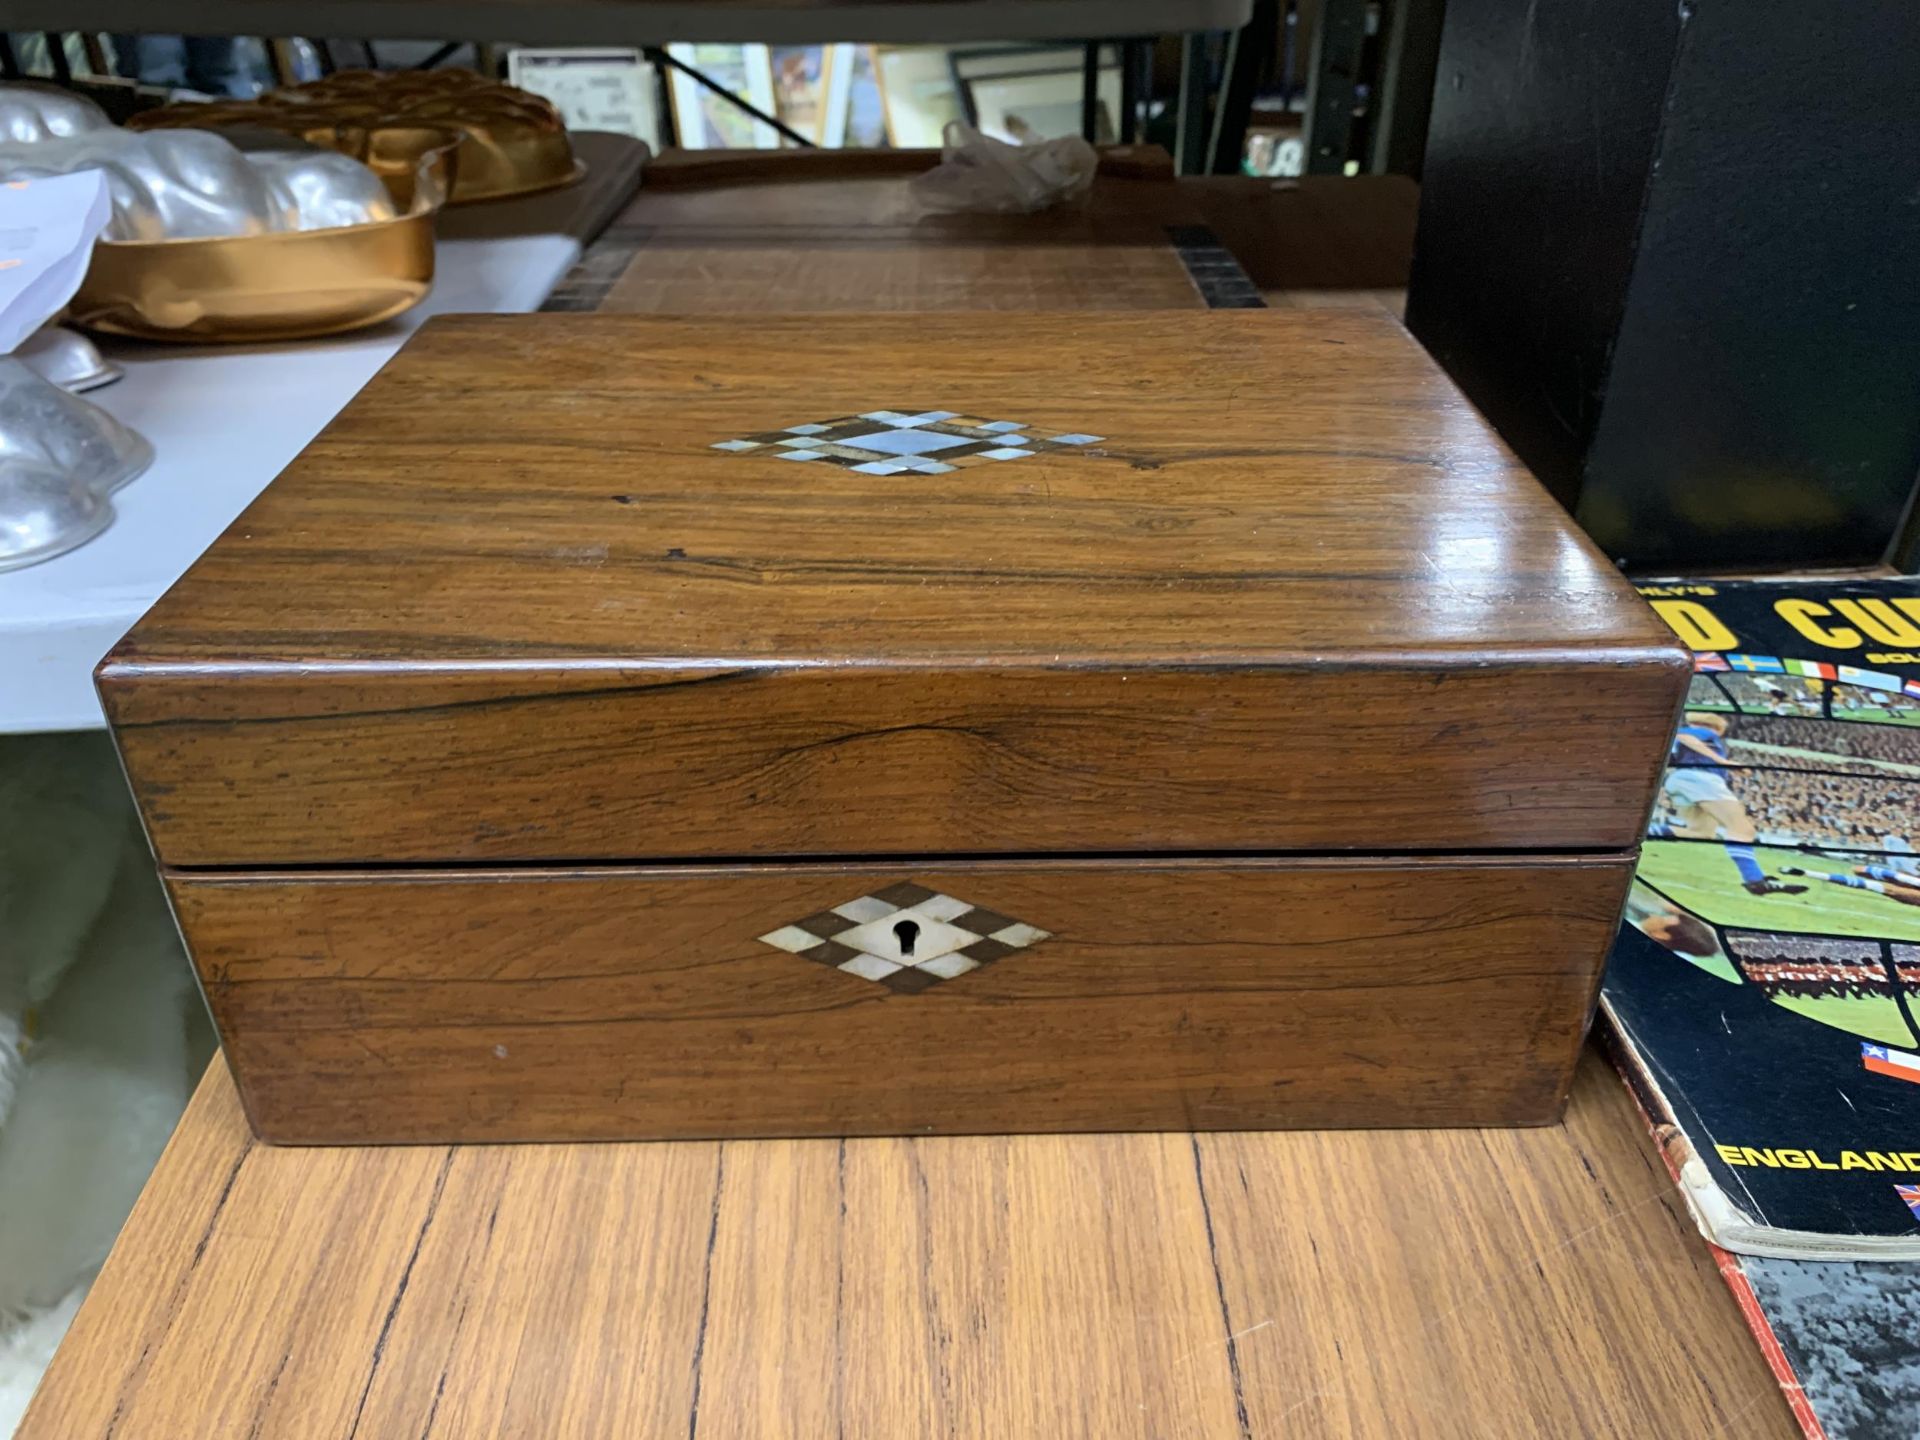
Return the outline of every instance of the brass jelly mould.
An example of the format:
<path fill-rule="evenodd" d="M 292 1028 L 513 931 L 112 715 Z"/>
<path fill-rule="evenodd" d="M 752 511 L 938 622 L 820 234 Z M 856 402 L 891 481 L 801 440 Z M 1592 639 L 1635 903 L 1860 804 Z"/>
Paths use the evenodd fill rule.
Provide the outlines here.
<path fill-rule="evenodd" d="M 181 102 L 137 114 L 127 122 L 132 129 L 253 127 L 273 130 L 360 159 L 382 176 L 411 174 L 420 154 L 450 141 L 458 145 L 456 170 L 445 203 L 457 205 L 534 193 L 570 184 L 585 173 L 556 110 L 539 96 L 458 70 L 379 75 L 371 72 L 342 72 L 312 84 L 272 92 L 250 101 Z"/>

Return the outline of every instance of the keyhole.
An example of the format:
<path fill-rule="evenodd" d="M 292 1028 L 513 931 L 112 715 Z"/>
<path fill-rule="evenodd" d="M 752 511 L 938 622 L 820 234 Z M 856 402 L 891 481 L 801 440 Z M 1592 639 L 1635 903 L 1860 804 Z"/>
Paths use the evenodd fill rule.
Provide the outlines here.
<path fill-rule="evenodd" d="M 919 930 L 917 923 L 910 920 L 903 920 L 896 923 L 893 928 L 902 957 L 912 957 Z"/>

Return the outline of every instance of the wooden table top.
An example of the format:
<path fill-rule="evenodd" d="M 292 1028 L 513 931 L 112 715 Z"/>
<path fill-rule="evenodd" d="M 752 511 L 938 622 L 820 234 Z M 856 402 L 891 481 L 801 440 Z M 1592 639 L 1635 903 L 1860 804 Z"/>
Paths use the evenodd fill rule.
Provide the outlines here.
<path fill-rule="evenodd" d="M 300 1150 L 262 1146 L 250 1138 L 223 1061 L 211 1069 L 19 1431 L 22 1440 L 248 1435 L 266 1437 L 546 1435 L 1439 1436 L 1798 1434 L 1619 1079 L 1587 1055 L 1563 1126 L 1525 1130 L 1397 1131 Z M 1231 235 L 1269 303 L 1392 305 L 1393 276 L 1367 268 L 1406 243 L 1402 184 L 1334 181 L 1281 192 L 1251 181 L 1171 185 L 1158 204 Z M 689 192 L 643 190 L 607 250 L 575 276 L 575 300 L 606 282 L 635 309 L 691 309 L 773 283 L 769 267 L 853 269 L 834 237 L 753 247 L 742 279 L 719 242 L 671 288 L 636 279 Z M 1196 305 L 1199 293 L 1165 235 L 1136 227 L 1113 248 L 1185 285 L 1138 291 L 1144 303 Z M 772 185 L 752 200 L 771 232 L 821 200 L 818 189 Z M 893 262 L 937 294 L 970 264 L 949 246 Z M 899 308 L 904 289 L 870 289 L 873 308 Z M 1344 269 L 1332 253 L 1374 257 Z"/>
<path fill-rule="evenodd" d="M 548 1435 L 1115 1437 L 1685 1435 L 1792 1436 L 1792 1421 L 1616 1075 L 1589 1053 L 1563 1126 L 1535 1129 L 287 1150 L 251 1139 L 223 1061 L 211 1069 L 25 1419 L 19 1440 Z"/>

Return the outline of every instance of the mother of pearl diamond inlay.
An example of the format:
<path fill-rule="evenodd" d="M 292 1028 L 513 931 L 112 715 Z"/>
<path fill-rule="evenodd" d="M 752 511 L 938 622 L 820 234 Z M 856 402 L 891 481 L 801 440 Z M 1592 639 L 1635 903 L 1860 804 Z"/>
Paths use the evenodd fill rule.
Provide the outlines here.
<path fill-rule="evenodd" d="M 879 410 L 853 416 L 843 416 L 715 442 L 711 449 L 798 462 L 823 462 L 866 474 L 944 473 L 957 469 L 1026 458 L 1098 443 L 1104 437 L 1080 432 L 1057 433 L 1016 421 L 989 421 L 948 411 L 906 412 Z"/>
<path fill-rule="evenodd" d="M 812 961 L 908 993 L 920 991 L 1046 939 L 1050 933 L 1013 918 L 910 882 L 902 882 L 796 921 L 759 937 L 762 942 Z"/>

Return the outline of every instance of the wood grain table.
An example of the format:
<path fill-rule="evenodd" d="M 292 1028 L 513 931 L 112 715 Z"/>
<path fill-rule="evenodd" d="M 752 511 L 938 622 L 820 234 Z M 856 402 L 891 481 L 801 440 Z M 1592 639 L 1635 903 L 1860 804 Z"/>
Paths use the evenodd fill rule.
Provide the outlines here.
<path fill-rule="evenodd" d="M 1792 1436 L 1786 1409 L 1615 1074 L 1589 1054 L 1564 1126 L 1536 1129 L 288 1150 L 252 1141 L 223 1062 L 207 1077 L 24 1422 L 21 1440 L 455 1436 L 1314 1436 Z"/>
<path fill-rule="evenodd" d="M 1286 1437 L 1793 1436 L 1797 1431 L 1616 1075 L 1588 1053 L 1564 1125 L 1533 1129 L 289 1149 L 252 1140 L 223 1061 L 211 1069 L 23 1423 L 22 1440 L 435 1436 Z M 776 301 L 788 309 L 1029 304 L 1243 304 L 1246 276 L 1222 291 L 1218 242 L 1228 236 L 1267 303 L 1393 305 L 1392 254 L 1403 253 L 1412 210 L 1379 184 L 1108 180 L 1050 246 L 1044 216 L 981 224 L 966 244 L 898 216 L 898 178 L 775 176 L 647 189 L 562 295 L 562 306 L 685 310 Z M 856 288 L 845 279 L 878 257 L 884 282 Z M 1144 276 L 1125 291 L 1075 277 Z M 1030 252 L 998 267 L 996 244 Z"/>

